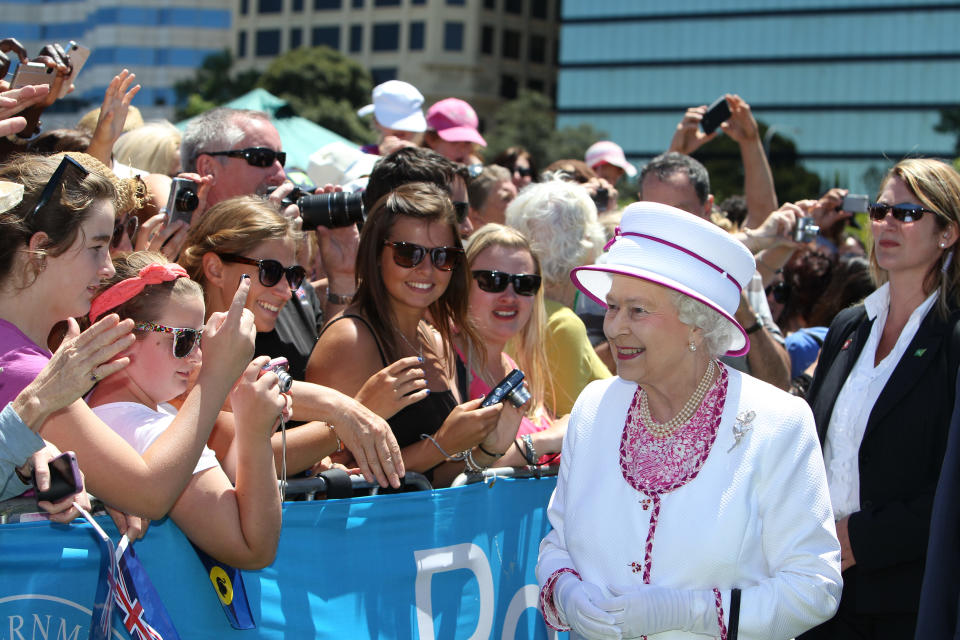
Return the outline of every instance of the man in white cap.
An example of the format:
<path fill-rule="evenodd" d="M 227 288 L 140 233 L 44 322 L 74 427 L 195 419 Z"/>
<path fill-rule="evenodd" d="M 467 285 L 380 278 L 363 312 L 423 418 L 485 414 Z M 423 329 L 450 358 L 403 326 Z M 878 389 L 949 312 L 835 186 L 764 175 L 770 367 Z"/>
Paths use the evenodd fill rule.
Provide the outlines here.
<path fill-rule="evenodd" d="M 622 148 L 613 141 L 599 141 L 590 146 L 587 150 L 585 156 L 585 163 L 596 172 L 599 177 L 608 181 L 612 186 L 625 174 L 632 179 L 637 173 L 636 167 L 627 161 Z"/>
<path fill-rule="evenodd" d="M 364 152 L 379 155 L 386 155 L 403 146 L 419 146 L 427 125 L 422 109 L 424 97 L 413 85 L 399 80 L 390 80 L 375 87 L 372 92 L 373 102 L 359 109 L 357 113 L 361 117 L 373 114 L 373 127 L 379 134 L 378 145 L 367 145 L 362 148 Z"/>

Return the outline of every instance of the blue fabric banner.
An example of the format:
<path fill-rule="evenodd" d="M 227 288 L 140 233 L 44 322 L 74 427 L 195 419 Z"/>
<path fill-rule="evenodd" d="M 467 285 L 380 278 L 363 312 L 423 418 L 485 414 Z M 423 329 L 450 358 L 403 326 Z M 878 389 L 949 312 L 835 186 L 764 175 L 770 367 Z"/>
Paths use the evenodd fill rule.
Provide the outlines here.
<path fill-rule="evenodd" d="M 430 492 L 284 504 L 281 540 L 275 563 L 260 572 L 242 572 L 257 631 L 233 631 L 225 616 L 206 570 L 181 532 L 169 520 L 153 523 L 144 539 L 136 543 L 137 553 L 184 640 L 235 637 L 263 638 L 512 639 L 540 639 L 551 637 L 536 609 L 538 591 L 534 574 L 539 542 L 549 529 L 545 511 L 556 478 L 506 480 Z M 99 551 L 91 527 L 79 521 L 69 526 L 46 523 L 0 525 L 0 640 L 85 639 L 89 624 L 99 565 Z M 108 517 L 97 519 L 111 536 L 118 535 Z M 115 628 L 113 638 L 124 639 L 124 630 Z"/>

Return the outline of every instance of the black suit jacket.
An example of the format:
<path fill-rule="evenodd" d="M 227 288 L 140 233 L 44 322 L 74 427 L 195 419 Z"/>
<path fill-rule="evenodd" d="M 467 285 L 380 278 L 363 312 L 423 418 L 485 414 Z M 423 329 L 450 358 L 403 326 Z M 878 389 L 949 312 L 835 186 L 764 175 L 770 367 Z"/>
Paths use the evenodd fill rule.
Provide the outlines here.
<path fill-rule="evenodd" d="M 859 450 L 860 510 L 849 517 L 849 536 L 856 564 L 844 573 L 844 598 L 860 613 L 904 613 L 917 612 L 934 494 L 943 457 L 954 400 L 957 367 L 960 362 L 960 312 L 954 310 L 946 320 L 933 308 L 926 316 L 873 407 L 863 408 L 871 413 Z M 862 305 L 843 311 L 835 318 L 826 337 L 817 370 L 808 395 L 822 445 L 825 441 L 830 419 L 838 395 L 863 348 L 873 324 Z"/>

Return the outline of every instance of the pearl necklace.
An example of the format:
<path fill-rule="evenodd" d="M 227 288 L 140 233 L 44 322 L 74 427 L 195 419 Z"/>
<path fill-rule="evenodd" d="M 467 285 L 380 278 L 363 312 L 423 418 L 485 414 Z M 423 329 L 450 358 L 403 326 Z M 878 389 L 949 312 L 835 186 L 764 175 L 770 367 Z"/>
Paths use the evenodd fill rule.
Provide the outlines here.
<path fill-rule="evenodd" d="M 663 423 L 656 422 L 650 413 L 648 398 L 645 390 L 641 389 L 640 415 L 648 432 L 655 438 L 665 438 L 670 436 L 681 426 L 690 420 L 700 405 L 711 385 L 715 366 L 714 360 L 710 360 L 704 374 L 693 393 L 680 410 L 673 418 Z"/>

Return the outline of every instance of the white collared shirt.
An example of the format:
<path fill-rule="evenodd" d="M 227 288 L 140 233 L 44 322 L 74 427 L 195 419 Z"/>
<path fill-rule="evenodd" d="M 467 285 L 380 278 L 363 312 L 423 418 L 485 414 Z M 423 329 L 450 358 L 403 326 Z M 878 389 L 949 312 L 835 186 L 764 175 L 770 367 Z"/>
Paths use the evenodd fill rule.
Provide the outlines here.
<path fill-rule="evenodd" d="M 877 348 L 886 322 L 890 302 L 889 283 L 885 283 L 863 301 L 867 316 L 874 321 L 869 336 L 838 396 L 831 415 L 823 451 L 831 500 L 835 516 L 839 520 L 860 510 L 858 453 L 872 408 L 937 297 L 938 291 L 934 292 L 913 311 L 890 353 L 874 367 Z"/>

